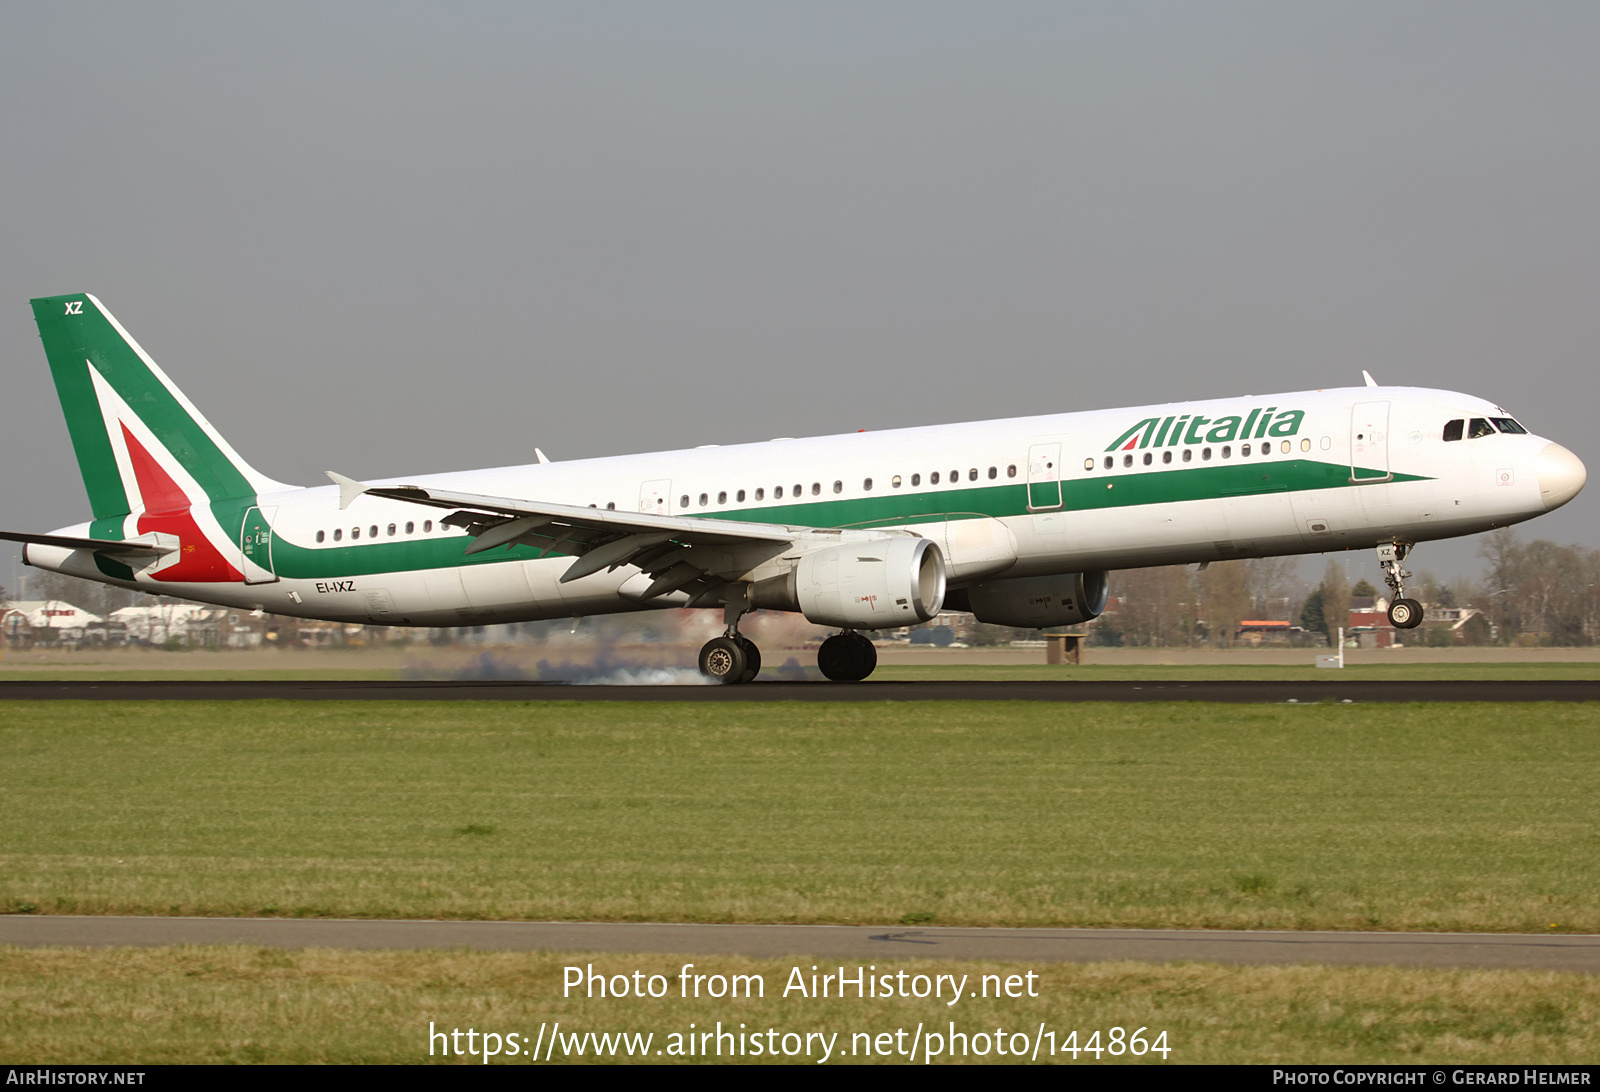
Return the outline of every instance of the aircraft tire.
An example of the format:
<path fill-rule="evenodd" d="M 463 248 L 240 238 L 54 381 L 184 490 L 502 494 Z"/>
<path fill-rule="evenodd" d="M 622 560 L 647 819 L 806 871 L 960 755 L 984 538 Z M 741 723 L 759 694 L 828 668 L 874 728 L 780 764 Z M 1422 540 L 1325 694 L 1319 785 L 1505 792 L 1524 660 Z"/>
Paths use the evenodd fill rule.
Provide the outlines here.
<path fill-rule="evenodd" d="M 835 635 L 827 639 L 818 650 L 818 667 L 827 679 L 839 682 L 859 682 L 869 676 L 876 667 L 877 656 L 875 647 L 869 639 L 853 631 Z"/>
<path fill-rule="evenodd" d="M 738 641 L 745 652 L 747 664 L 744 674 L 738 681 L 742 684 L 752 682 L 759 673 L 762 663 L 760 651 L 753 641 L 741 635 L 736 635 L 734 639 Z"/>
<path fill-rule="evenodd" d="M 715 682 L 729 685 L 743 682 L 749 665 L 749 659 L 740 641 L 725 637 L 720 637 L 707 642 L 700 651 L 698 663 L 701 673 Z"/>
<path fill-rule="evenodd" d="M 1388 612 L 1389 623 L 1397 629 L 1411 629 L 1420 625 L 1423 619 L 1424 609 L 1419 601 L 1407 598 L 1397 600 L 1390 605 Z"/>

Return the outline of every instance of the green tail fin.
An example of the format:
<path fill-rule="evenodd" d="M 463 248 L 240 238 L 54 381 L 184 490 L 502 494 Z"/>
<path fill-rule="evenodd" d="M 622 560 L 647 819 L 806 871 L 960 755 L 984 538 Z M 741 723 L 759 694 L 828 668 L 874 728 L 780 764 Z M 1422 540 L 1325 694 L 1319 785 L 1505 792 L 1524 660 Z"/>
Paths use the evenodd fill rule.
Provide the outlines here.
<path fill-rule="evenodd" d="M 100 519 L 129 513 L 140 492 L 126 438 L 134 435 L 140 452 L 153 446 L 152 457 L 181 472 L 176 479 L 193 503 L 204 504 L 249 497 L 286 488 L 247 465 L 94 296 L 79 293 L 31 300 L 35 316 L 95 518 Z"/>

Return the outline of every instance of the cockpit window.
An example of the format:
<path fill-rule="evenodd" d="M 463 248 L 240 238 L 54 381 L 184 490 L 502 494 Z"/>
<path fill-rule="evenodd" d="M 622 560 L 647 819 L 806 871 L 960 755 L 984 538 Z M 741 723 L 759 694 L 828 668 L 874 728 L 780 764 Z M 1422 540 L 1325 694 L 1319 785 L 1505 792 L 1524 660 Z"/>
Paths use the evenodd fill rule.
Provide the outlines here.
<path fill-rule="evenodd" d="M 1464 430 L 1464 418 L 1448 421 L 1444 427 L 1442 440 L 1447 442 L 1462 440 Z"/>
<path fill-rule="evenodd" d="M 1468 439 L 1476 439 L 1494 434 L 1494 429 L 1486 419 L 1474 418 L 1470 421 Z"/>
<path fill-rule="evenodd" d="M 1507 418 L 1495 418 L 1490 420 L 1498 428 L 1500 432 L 1508 434 L 1527 434 L 1527 430 L 1513 419 Z"/>

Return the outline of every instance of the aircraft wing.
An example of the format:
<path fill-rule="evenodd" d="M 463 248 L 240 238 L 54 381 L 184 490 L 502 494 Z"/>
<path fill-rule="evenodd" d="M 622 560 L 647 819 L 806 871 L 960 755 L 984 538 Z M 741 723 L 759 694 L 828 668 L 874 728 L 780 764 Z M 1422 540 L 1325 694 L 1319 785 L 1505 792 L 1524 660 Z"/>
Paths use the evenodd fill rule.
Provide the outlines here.
<path fill-rule="evenodd" d="M 481 495 L 410 485 L 364 487 L 354 480 L 328 474 L 340 487 L 344 505 L 364 494 L 453 511 L 440 522 L 466 530 L 475 539 L 464 551 L 466 555 L 521 545 L 542 549 L 543 556 L 568 555 L 576 559 L 560 579 L 563 583 L 630 564 L 655 578 L 639 597 L 646 600 L 682 589 L 691 593 L 712 587 L 730 549 L 745 554 L 739 547 L 756 547 L 758 553 L 769 557 L 815 529 L 782 525 L 629 512 Z"/>

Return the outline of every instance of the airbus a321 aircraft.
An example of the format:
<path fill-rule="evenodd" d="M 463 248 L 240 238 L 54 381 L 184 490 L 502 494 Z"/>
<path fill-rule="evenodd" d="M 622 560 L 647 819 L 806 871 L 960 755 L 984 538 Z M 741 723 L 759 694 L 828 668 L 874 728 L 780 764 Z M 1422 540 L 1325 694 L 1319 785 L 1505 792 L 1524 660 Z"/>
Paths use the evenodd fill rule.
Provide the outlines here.
<path fill-rule="evenodd" d="M 1420 624 L 1423 606 L 1405 594 L 1405 560 L 1415 543 L 1485 531 L 1534 517 L 1569 502 L 1587 482 L 1584 464 L 1563 446 L 1531 433 L 1504 408 L 1465 394 L 1405 387 L 1357 387 L 851 434 L 563 462 L 514 467 L 361 482 L 329 471 L 333 484 L 302 489 L 267 478 L 240 457 L 94 296 L 79 293 L 31 301 L 95 518 L 50 534 L 3 533 L 24 544 L 26 564 L 128 588 L 251 610 L 343 622 L 453 627 L 675 607 L 722 607 L 727 631 L 700 650 L 700 670 L 720 683 L 748 683 L 760 669 L 760 652 L 737 628 L 749 610 L 792 611 L 838 632 L 820 646 L 817 665 L 830 680 L 864 680 L 877 662 L 867 631 L 925 622 L 946 608 L 1014 628 L 1055 626 L 1092 620 L 1107 606 L 1108 569 L 1373 548 L 1393 596 L 1389 620 L 1400 629 Z"/>

